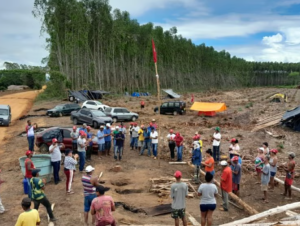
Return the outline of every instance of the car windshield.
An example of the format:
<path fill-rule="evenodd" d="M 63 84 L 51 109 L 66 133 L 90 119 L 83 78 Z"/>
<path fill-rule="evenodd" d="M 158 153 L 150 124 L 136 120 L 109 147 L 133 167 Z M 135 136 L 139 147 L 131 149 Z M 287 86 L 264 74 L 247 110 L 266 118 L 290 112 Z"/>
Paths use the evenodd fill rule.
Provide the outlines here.
<path fill-rule="evenodd" d="M 92 111 L 92 114 L 96 117 L 106 117 L 106 116 L 103 112 L 99 111 Z"/>
<path fill-rule="evenodd" d="M 4 109 L 0 109 L 0 115 L 8 115 L 8 110 Z"/>
<path fill-rule="evenodd" d="M 99 101 L 95 101 L 96 104 L 99 105 L 104 105 Z"/>
<path fill-rule="evenodd" d="M 58 110 L 62 110 L 63 109 L 63 105 L 57 105 L 54 109 Z"/>

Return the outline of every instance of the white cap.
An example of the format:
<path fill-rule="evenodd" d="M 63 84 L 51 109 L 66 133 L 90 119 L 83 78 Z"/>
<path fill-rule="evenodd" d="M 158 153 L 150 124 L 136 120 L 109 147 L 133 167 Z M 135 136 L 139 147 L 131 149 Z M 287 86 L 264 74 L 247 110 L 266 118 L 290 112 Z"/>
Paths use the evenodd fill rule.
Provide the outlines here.
<path fill-rule="evenodd" d="M 119 129 L 119 126 L 116 126 L 115 129 Z"/>
<path fill-rule="evenodd" d="M 152 122 L 155 122 L 157 120 L 153 119 L 152 118 Z"/>
<path fill-rule="evenodd" d="M 100 128 L 104 128 L 104 126 L 100 126 Z"/>
<path fill-rule="evenodd" d="M 260 147 L 259 150 L 264 151 L 264 148 L 262 147 Z"/>
<path fill-rule="evenodd" d="M 95 170 L 95 168 L 94 168 L 90 165 L 86 167 L 85 170 L 87 172 L 91 172 Z"/>
<path fill-rule="evenodd" d="M 220 164 L 223 166 L 227 166 L 227 161 L 223 160 L 223 162 L 222 160 Z"/>
<path fill-rule="evenodd" d="M 105 125 L 108 127 L 112 126 L 108 123 Z"/>

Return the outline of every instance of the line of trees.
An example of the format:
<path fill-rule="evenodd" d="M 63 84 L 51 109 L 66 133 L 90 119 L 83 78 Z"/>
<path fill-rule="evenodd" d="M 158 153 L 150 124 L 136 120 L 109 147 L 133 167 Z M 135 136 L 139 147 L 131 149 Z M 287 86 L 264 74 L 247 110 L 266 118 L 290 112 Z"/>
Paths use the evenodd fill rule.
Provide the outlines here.
<path fill-rule="evenodd" d="M 40 18 L 43 22 L 42 31 L 48 33 L 47 46 L 50 56 L 46 59 L 51 70 L 58 71 L 65 75 L 72 89 L 80 89 L 84 88 L 95 89 L 102 89 L 119 92 L 130 91 L 150 91 L 156 88 L 154 67 L 152 57 L 151 38 L 155 40 L 156 47 L 158 54 L 158 69 L 162 87 L 168 87 L 178 90 L 195 90 L 210 88 L 223 88 L 249 86 L 288 85 L 299 84 L 300 63 L 248 62 L 243 59 L 232 56 L 226 51 L 217 52 L 213 47 L 209 47 L 204 44 L 196 45 L 190 40 L 178 35 L 176 27 L 164 31 L 162 27 L 149 23 L 141 25 L 135 20 L 130 18 L 129 13 L 118 9 L 112 10 L 108 0 L 35 0 L 33 13 L 35 17 Z"/>

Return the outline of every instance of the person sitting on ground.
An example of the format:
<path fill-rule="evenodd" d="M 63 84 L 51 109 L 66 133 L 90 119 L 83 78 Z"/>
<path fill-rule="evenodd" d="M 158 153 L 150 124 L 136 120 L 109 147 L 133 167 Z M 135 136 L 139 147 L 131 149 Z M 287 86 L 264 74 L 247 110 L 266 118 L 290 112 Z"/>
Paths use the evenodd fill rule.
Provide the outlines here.
<path fill-rule="evenodd" d="M 231 153 L 235 152 L 239 152 L 240 150 L 239 143 L 238 145 L 238 140 L 234 138 L 230 140 L 231 144 L 229 147 L 229 156 L 231 160 L 233 158 L 233 154 Z"/>
<path fill-rule="evenodd" d="M 255 159 L 255 170 L 256 168 L 258 182 L 256 182 L 256 184 L 260 184 L 262 170 L 264 165 L 264 160 L 265 156 L 263 152 L 265 150 L 261 147 L 259 148 L 258 149 L 258 153 Z"/>
<path fill-rule="evenodd" d="M 180 162 L 182 161 L 183 149 L 183 144 L 184 140 L 180 133 L 178 132 L 177 132 L 174 139 L 176 145 L 177 151 L 177 161 Z"/>
<path fill-rule="evenodd" d="M 210 173 L 214 176 L 215 173 L 214 168 L 214 164 L 215 162 L 213 156 L 212 158 L 212 154 L 213 154 L 211 149 L 207 149 L 209 150 L 206 150 L 205 157 L 206 155 L 205 161 L 201 163 L 201 164 L 205 166 L 205 172 L 209 172 Z"/>
<path fill-rule="evenodd" d="M 295 164 L 296 164 L 294 160 L 295 156 L 295 153 L 291 152 L 288 157 L 289 162 L 288 162 L 287 166 L 284 167 L 285 172 L 286 170 L 285 186 L 285 190 L 283 194 L 281 195 L 286 196 L 288 195 L 289 196 L 284 199 L 290 200 L 292 199 L 291 195 L 292 193 L 291 186 L 292 186 L 295 175 Z"/>
<path fill-rule="evenodd" d="M 264 198 L 261 199 L 266 203 L 268 203 L 267 190 L 268 192 L 268 185 L 270 181 L 270 165 L 269 163 L 270 157 L 268 154 L 264 159 L 264 166 L 262 170 L 261 181 L 261 192 L 262 190 L 264 194 Z"/>
<path fill-rule="evenodd" d="M 49 216 L 51 222 L 52 221 L 53 222 L 57 220 L 54 216 L 51 208 L 51 204 L 47 198 L 44 192 L 45 188 L 45 184 L 46 182 L 44 178 L 43 180 L 38 178 L 39 176 L 40 169 L 34 169 L 32 172 L 32 176 L 33 176 L 30 181 L 31 186 L 32 190 L 32 200 L 34 203 L 34 209 L 38 210 L 41 203 L 44 207 L 45 207 Z"/>
<path fill-rule="evenodd" d="M 76 153 L 73 159 L 72 155 L 72 151 L 68 149 L 65 152 L 65 157 L 66 155 L 64 162 L 64 172 L 66 176 L 66 191 L 68 195 L 73 194 L 75 194 L 74 193 L 71 188 L 72 186 L 74 175 L 74 174 L 76 170 L 76 166 L 78 162 L 79 155 L 77 154 Z"/>
<path fill-rule="evenodd" d="M 239 157 L 238 156 L 234 156 L 231 161 L 232 165 L 231 170 L 232 168 L 232 192 L 238 196 L 239 196 L 240 184 L 241 177 L 242 171 L 241 165 L 238 163 L 239 159 Z"/>
<path fill-rule="evenodd" d="M 194 141 L 193 144 L 192 159 L 192 163 L 194 166 L 194 180 L 197 185 L 199 182 L 199 176 L 201 164 L 202 158 L 201 152 L 200 145 L 198 141 Z"/>
<path fill-rule="evenodd" d="M 269 186 L 270 191 L 273 191 L 274 189 L 274 179 L 276 175 L 277 171 L 277 165 L 278 159 L 276 155 L 279 152 L 275 149 L 272 149 L 270 152 L 270 162 L 269 160 L 270 168 L 270 188 Z"/>
<path fill-rule="evenodd" d="M 201 196 L 200 204 L 201 220 L 201 226 L 206 226 L 204 225 L 211 226 L 212 224 L 212 216 L 213 212 L 216 208 L 216 197 L 218 193 L 218 190 L 216 186 L 213 182 L 213 176 L 212 174 L 207 172 L 205 176 L 205 179 L 206 183 L 201 184 L 199 187 L 198 192 L 198 196 Z"/>
<path fill-rule="evenodd" d="M 172 211 L 171 216 L 175 221 L 175 226 L 179 226 L 179 219 L 182 219 L 183 223 L 184 226 L 187 226 L 187 222 L 185 214 L 186 202 L 185 198 L 188 196 L 188 187 L 186 183 L 182 182 L 181 183 L 182 174 L 180 171 L 176 171 L 174 175 L 176 182 L 171 185 L 171 192 L 170 196 L 172 200 Z"/>
<path fill-rule="evenodd" d="M 222 172 L 222 173 L 220 181 L 220 185 L 222 194 L 222 198 L 223 202 L 222 207 L 219 209 L 222 211 L 228 211 L 229 206 L 228 201 L 228 195 L 231 191 L 232 193 L 232 172 L 230 167 L 228 166 L 227 161 L 223 160 L 222 162 L 221 160 Z"/>
<path fill-rule="evenodd" d="M 5 209 L 2 203 L 1 196 L 0 199 L 0 214 L 3 214 L 5 211 Z M 4 182 L 1 180 L 1 176 L 0 179 L 0 186 L 1 188 L 1 184 Z M 1 170 L 0 168 L 0 172 L 1 174 Z"/>
<path fill-rule="evenodd" d="M 115 205 L 113 200 L 111 196 L 104 195 L 106 194 L 104 193 L 110 189 L 102 186 L 100 185 L 96 187 L 96 193 L 97 197 L 93 199 L 91 206 L 91 214 L 96 216 L 95 217 L 95 225 L 98 226 L 108 226 L 106 225 L 116 226 L 116 222 L 114 218 L 113 219 L 112 211 L 115 211 Z"/>
<path fill-rule="evenodd" d="M 175 151 L 174 153 L 175 147 L 175 140 L 174 142 L 175 135 L 173 129 L 170 129 L 169 134 L 167 136 L 168 144 L 170 152 L 170 156 L 172 161 L 175 159 Z"/>
<path fill-rule="evenodd" d="M 35 209 L 31 209 L 31 199 L 27 197 L 22 199 L 21 205 L 24 211 L 24 212 L 20 214 L 16 223 L 15 226 L 31 226 L 40 225 L 40 219 L 38 211 Z"/>
<path fill-rule="evenodd" d="M 269 147 L 267 146 L 269 146 L 267 142 L 264 142 L 262 145 L 262 146 L 264 149 L 264 155 L 269 155 Z"/>

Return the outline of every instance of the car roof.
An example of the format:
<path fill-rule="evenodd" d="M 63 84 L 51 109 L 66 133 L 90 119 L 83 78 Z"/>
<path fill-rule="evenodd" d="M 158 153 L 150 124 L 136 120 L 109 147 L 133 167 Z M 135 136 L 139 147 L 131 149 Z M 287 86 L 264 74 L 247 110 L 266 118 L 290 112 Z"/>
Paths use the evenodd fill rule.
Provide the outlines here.
<path fill-rule="evenodd" d="M 175 102 L 186 103 L 184 101 L 168 101 L 163 103 L 177 103 Z"/>
<path fill-rule="evenodd" d="M 0 105 L 0 108 L 3 109 L 9 109 L 11 107 L 8 105 Z"/>
<path fill-rule="evenodd" d="M 123 107 L 110 107 L 108 108 L 117 109 L 126 109 L 129 110 L 127 108 Z"/>

